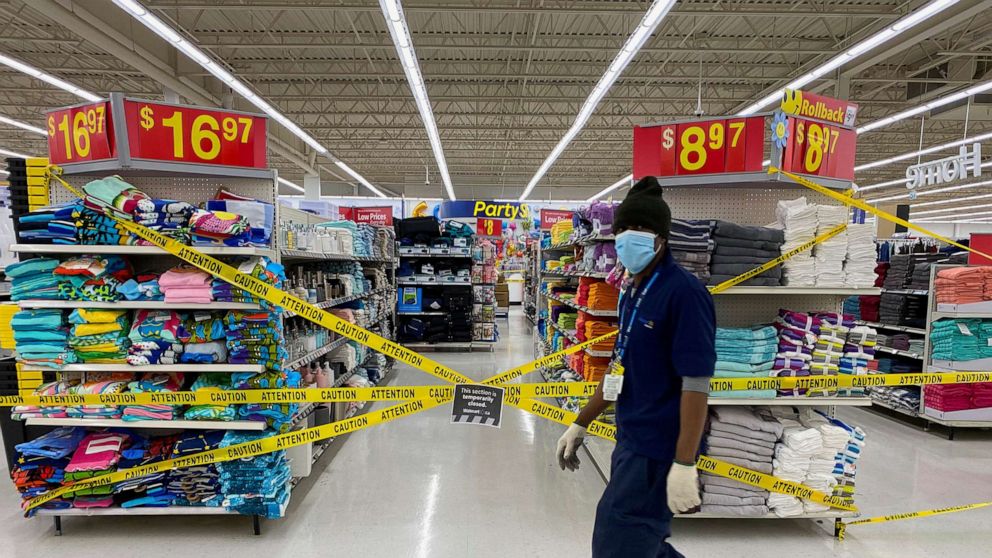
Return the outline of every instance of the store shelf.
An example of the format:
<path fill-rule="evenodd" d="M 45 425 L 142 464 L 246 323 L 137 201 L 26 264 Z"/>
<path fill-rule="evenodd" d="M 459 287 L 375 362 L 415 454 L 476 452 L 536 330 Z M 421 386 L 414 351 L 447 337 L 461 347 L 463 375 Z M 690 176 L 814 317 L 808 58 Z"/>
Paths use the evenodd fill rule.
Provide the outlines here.
<path fill-rule="evenodd" d="M 564 335 L 574 344 L 579 344 L 583 341 L 578 340 L 572 331 L 565 330 L 553 322 L 549 321 L 550 326 Z M 604 351 L 594 350 L 586 348 L 582 351 L 591 356 L 608 358 L 612 356 L 612 351 Z"/>
<path fill-rule="evenodd" d="M 920 418 L 918 411 L 911 410 L 891 404 L 876 397 L 870 397 L 872 406 L 879 406 L 912 418 Z"/>
<path fill-rule="evenodd" d="M 606 317 L 617 317 L 618 315 L 617 311 L 591 309 L 586 306 L 579 305 L 574 302 L 574 299 L 567 299 L 541 290 L 541 294 L 546 297 L 559 302 L 565 305 L 593 316 Z"/>
<path fill-rule="evenodd" d="M 927 371 L 953 372 L 970 371 L 987 371 L 992 370 L 992 358 L 986 358 L 963 361 L 956 361 L 935 359 L 933 360 L 930 368 L 936 369 Z"/>
<path fill-rule="evenodd" d="M 223 507 L 191 506 L 178 506 L 156 507 L 141 506 L 130 508 L 113 507 L 105 508 L 71 508 L 58 510 L 46 509 L 40 509 L 35 512 L 37 516 L 151 516 L 201 515 L 241 515 L 236 512 L 230 511 Z"/>
<path fill-rule="evenodd" d="M 445 316 L 449 314 L 448 312 L 432 311 L 428 312 L 397 312 L 397 316 Z"/>
<path fill-rule="evenodd" d="M 551 245 L 542 249 L 542 251 L 548 251 L 553 250 L 557 251 L 570 249 L 580 245 L 587 245 L 596 242 L 612 241 L 616 239 L 614 235 L 604 235 L 597 233 L 590 234 L 570 239 L 568 242 L 559 244 Z"/>
<path fill-rule="evenodd" d="M 841 397 L 837 396 L 829 397 L 796 397 L 790 396 L 770 398 L 723 398 L 710 396 L 707 403 L 712 406 L 752 406 L 756 405 L 765 406 L 851 406 L 864 407 L 871 406 L 872 402 L 869 397 Z"/>
<path fill-rule="evenodd" d="M 345 337 L 339 337 L 331 342 L 294 360 L 288 362 L 285 366 L 285 368 L 294 368 L 301 365 L 308 364 L 314 360 L 344 345 L 349 339 Z"/>
<path fill-rule="evenodd" d="M 119 427 L 145 429 L 172 429 L 227 430 L 260 431 L 265 429 L 267 425 L 265 421 L 207 421 L 185 420 L 156 420 L 126 421 L 122 419 L 70 418 L 29 418 L 24 421 L 27 426 L 85 426 L 97 428 L 110 428 Z"/>
<path fill-rule="evenodd" d="M 582 271 L 562 272 L 543 270 L 542 272 L 542 276 L 558 277 L 585 277 L 601 279 L 605 279 L 609 274 L 605 272 L 588 272 Z"/>
<path fill-rule="evenodd" d="M 890 289 L 882 288 L 882 293 L 893 294 L 907 295 L 918 296 L 929 296 L 929 290 L 899 289 Z"/>
<path fill-rule="evenodd" d="M 142 373 L 149 372 L 176 372 L 195 373 L 218 372 L 247 372 L 258 373 L 266 371 L 263 365 L 254 364 L 158 364 L 135 366 L 124 364 L 97 364 L 69 364 L 58 369 L 64 372 L 89 372 L 94 371 Z M 56 371 L 53 368 L 24 364 L 21 370 L 32 371 Z"/>
<path fill-rule="evenodd" d="M 470 282 L 456 282 L 438 281 L 412 280 L 397 280 L 397 286 L 435 286 L 440 287 L 447 286 L 470 287 L 474 285 Z"/>
<path fill-rule="evenodd" d="M 767 514 L 756 516 L 745 516 L 727 515 L 712 513 L 675 514 L 675 517 L 689 519 L 796 519 L 827 519 L 854 518 L 859 516 L 858 512 L 842 511 L 829 511 L 805 513 L 782 518 L 771 512 Z"/>
<path fill-rule="evenodd" d="M 982 301 L 984 302 L 960 304 L 938 303 L 931 313 L 931 320 L 943 318 L 992 318 L 992 301 Z"/>
<path fill-rule="evenodd" d="M 854 322 L 858 325 L 862 325 L 878 329 L 897 331 L 913 334 L 922 335 L 926 335 L 926 330 L 921 328 L 916 328 L 907 326 L 887 324 L 863 320 L 857 320 Z"/>
<path fill-rule="evenodd" d="M 392 292 L 392 288 L 384 288 L 382 289 L 377 289 L 363 293 L 356 294 L 333 298 L 322 302 L 313 304 L 318 308 L 325 309 L 356 300 L 366 298 L 378 294 L 384 294 Z M 287 311 L 282 315 L 285 317 L 292 317 L 297 315 L 297 313 L 291 311 Z"/>
<path fill-rule="evenodd" d="M 399 257 L 439 258 L 471 258 L 471 248 L 465 247 L 439 248 L 415 247 L 399 247 Z"/>
<path fill-rule="evenodd" d="M 102 245 L 65 245 L 11 244 L 10 248 L 11 252 L 45 254 L 63 254 L 77 256 L 84 254 L 154 255 L 172 255 L 157 246 Z M 207 255 L 216 256 L 266 256 L 272 258 L 277 254 L 273 249 L 254 247 L 237 247 L 191 246 L 190 248 Z"/>
<path fill-rule="evenodd" d="M 283 260 L 305 260 L 328 261 L 356 261 L 366 263 L 389 263 L 396 260 L 390 257 L 378 257 L 362 256 L 316 252 L 301 250 L 282 250 L 280 253 Z"/>
<path fill-rule="evenodd" d="M 922 361 L 923 359 L 922 355 L 908 351 L 900 350 L 885 346 L 879 345 L 875 347 L 876 352 L 881 352 L 900 356 L 913 359 Z"/>
<path fill-rule="evenodd" d="M 880 289 L 875 287 L 863 288 L 806 287 L 774 286 L 770 287 L 750 286 L 735 286 L 721 293 L 720 296 L 731 295 L 773 295 L 780 296 L 784 295 L 793 296 L 822 295 L 852 296 L 869 295 L 876 295 L 880 293 Z"/>
<path fill-rule="evenodd" d="M 257 310 L 260 305 L 252 303 L 222 302 L 196 303 L 182 303 L 159 301 L 123 301 L 101 302 L 56 300 L 21 300 L 16 303 L 22 308 L 35 309 L 72 309 L 77 308 L 100 309 L 132 309 L 165 310 L 200 309 L 211 311 L 216 310 Z"/>
<path fill-rule="evenodd" d="M 477 348 L 481 350 L 484 348 L 489 351 L 493 350 L 491 341 L 484 347 L 478 342 L 448 342 L 430 343 L 424 342 L 404 343 L 400 342 L 403 346 L 409 349 L 418 351 L 423 350 L 441 350 L 464 351 L 472 351 Z"/>

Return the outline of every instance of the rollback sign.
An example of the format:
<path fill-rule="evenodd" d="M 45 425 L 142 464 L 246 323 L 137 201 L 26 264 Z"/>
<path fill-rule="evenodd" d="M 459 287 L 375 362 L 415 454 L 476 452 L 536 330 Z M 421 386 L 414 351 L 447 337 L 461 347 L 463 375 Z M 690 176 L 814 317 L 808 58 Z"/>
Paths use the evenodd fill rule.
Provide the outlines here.
<path fill-rule="evenodd" d="M 970 171 L 972 177 L 981 177 L 981 144 L 976 142 L 972 144 L 970 153 L 967 146 L 961 146 L 958 154 L 953 156 L 906 167 L 906 186 L 910 191 L 910 199 L 915 199 L 919 188 L 932 186 L 967 179 Z"/>

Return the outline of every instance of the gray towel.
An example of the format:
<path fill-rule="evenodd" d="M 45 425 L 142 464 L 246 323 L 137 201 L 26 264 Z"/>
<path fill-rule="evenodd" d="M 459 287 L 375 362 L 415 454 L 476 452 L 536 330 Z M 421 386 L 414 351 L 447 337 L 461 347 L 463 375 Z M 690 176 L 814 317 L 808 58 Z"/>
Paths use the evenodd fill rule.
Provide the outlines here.
<path fill-rule="evenodd" d="M 784 243 L 780 242 L 775 242 L 751 240 L 737 238 L 721 237 L 719 240 L 719 245 L 726 247 L 735 247 L 773 251 L 780 251 L 780 246 Z"/>
<path fill-rule="evenodd" d="M 769 512 L 768 506 L 730 506 L 710 504 L 701 505 L 701 513 L 706 513 L 724 516 L 747 517 L 759 517 L 767 515 Z"/>
<path fill-rule="evenodd" d="M 754 496 L 748 497 L 741 497 L 715 493 L 711 493 L 704 491 L 702 494 L 702 505 L 747 506 L 764 506 L 767 502 L 767 498 L 763 498 Z"/>
<path fill-rule="evenodd" d="M 769 462 L 758 462 L 747 459 L 743 459 L 731 457 L 714 457 L 714 459 L 718 459 L 722 461 L 750 469 L 759 472 L 767 474 L 771 474 L 773 470 L 773 465 Z"/>
<path fill-rule="evenodd" d="M 714 494 L 722 494 L 740 497 L 758 497 L 767 498 L 769 493 L 759 488 L 741 484 L 742 488 L 725 486 L 717 484 L 708 483 L 704 478 L 703 483 L 703 491 Z"/>
<path fill-rule="evenodd" d="M 737 255 L 727 255 L 715 253 L 711 256 L 711 264 L 718 264 L 728 265 L 741 264 L 748 264 L 751 268 L 760 266 L 778 257 L 779 254 L 769 257 L 761 257 Z"/>
<path fill-rule="evenodd" d="M 761 462 L 766 461 L 771 462 L 772 456 L 761 455 L 746 451 L 709 444 L 706 453 L 709 456 L 720 459 L 730 457 L 745 459 L 757 462 Z"/>
<path fill-rule="evenodd" d="M 707 437 L 707 444 L 714 444 L 741 450 L 754 452 L 760 455 L 768 454 L 773 456 L 774 452 L 775 442 L 763 440 L 758 440 L 754 438 L 744 439 L 722 432 L 716 431 L 711 431 Z"/>
<path fill-rule="evenodd" d="M 746 226 L 724 221 L 717 221 L 713 234 L 716 237 L 725 237 L 772 242 L 784 243 L 784 231 L 765 227 Z"/>
<path fill-rule="evenodd" d="M 767 497 L 767 491 L 755 486 L 750 485 L 731 479 L 714 475 L 709 473 L 704 472 L 700 475 L 701 481 L 705 487 L 711 488 L 716 486 L 755 493 L 762 493 Z M 748 494 L 748 496 L 755 495 L 762 495 L 760 494 Z"/>
<path fill-rule="evenodd" d="M 741 286 L 781 286 L 781 279 L 762 276 L 758 276 L 747 280 L 738 284 Z M 739 273 L 734 275 L 720 274 L 712 274 L 707 283 L 709 285 L 717 285 L 728 280 L 735 278 Z"/>
<path fill-rule="evenodd" d="M 710 263 L 710 256 L 709 252 L 692 252 L 673 250 L 672 251 L 673 258 L 680 263 L 688 262 L 706 264 Z"/>
<path fill-rule="evenodd" d="M 716 420 L 711 420 L 710 425 L 711 431 L 718 432 L 723 432 L 725 437 L 735 437 L 747 442 L 751 439 L 755 439 L 773 443 L 777 441 L 778 437 L 771 433 L 750 430 L 740 426 L 732 424 L 726 424 Z"/>
<path fill-rule="evenodd" d="M 731 277 L 735 277 L 751 270 L 765 263 L 764 261 L 756 263 L 717 263 L 713 260 L 710 261 L 714 261 L 711 266 L 711 273 L 715 275 L 727 275 Z M 757 278 L 780 279 L 782 275 L 782 267 L 778 266 L 760 274 Z M 718 256 L 713 256 L 714 259 Z"/>
<path fill-rule="evenodd" d="M 714 255 L 735 256 L 741 256 L 761 258 L 767 261 L 776 258 L 781 254 L 781 250 L 768 250 L 730 246 L 725 246 L 721 244 L 717 244 L 714 250 Z"/>
<path fill-rule="evenodd" d="M 771 434 L 777 439 L 781 436 L 784 428 L 781 422 L 769 411 L 763 408 L 759 409 L 753 409 L 749 407 L 737 406 L 715 406 L 709 410 L 717 421 L 726 424 L 731 424 L 754 430 Z"/>

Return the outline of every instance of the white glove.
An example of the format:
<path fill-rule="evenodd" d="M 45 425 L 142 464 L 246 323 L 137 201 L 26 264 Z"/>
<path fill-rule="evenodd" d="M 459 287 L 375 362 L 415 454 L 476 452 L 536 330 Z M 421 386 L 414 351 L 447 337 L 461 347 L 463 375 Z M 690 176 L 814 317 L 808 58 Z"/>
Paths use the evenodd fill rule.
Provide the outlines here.
<path fill-rule="evenodd" d="M 587 429 L 573 422 L 559 439 L 557 443 L 557 456 L 559 465 L 562 471 L 567 468 L 571 471 L 576 471 L 579 467 L 579 460 L 577 456 L 577 452 Z"/>
<path fill-rule="evenodd" d="M 699 493 L 697 469 L 695 465 L 689 466 L 673 462 L 667 478 L 667 497 L 669 507 L 673 513 L 685 513 L 699 506 L 701 502 Z"/>

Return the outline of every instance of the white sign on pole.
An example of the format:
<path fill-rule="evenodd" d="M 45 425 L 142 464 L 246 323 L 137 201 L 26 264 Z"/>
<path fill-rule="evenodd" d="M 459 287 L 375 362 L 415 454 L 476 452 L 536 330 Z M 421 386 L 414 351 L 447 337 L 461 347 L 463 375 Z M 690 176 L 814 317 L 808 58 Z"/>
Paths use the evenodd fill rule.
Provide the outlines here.
<path fill-rule="evenodd" d="M 907 167 L 906 172 L 906 188 L 912 191 L 918 188 L 952 182 L 968 178 L 970 172 L 973 177 L 981 177 L 981 144 L 977 142 L 972 144 L 970 153 L 967 146 L 961 146 L 959 154 L 952 156 Z"/>

